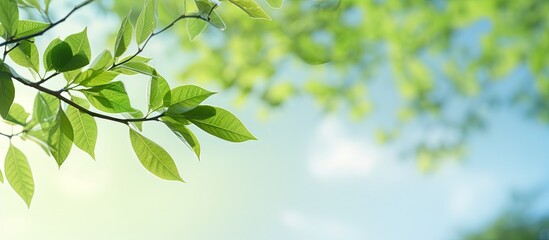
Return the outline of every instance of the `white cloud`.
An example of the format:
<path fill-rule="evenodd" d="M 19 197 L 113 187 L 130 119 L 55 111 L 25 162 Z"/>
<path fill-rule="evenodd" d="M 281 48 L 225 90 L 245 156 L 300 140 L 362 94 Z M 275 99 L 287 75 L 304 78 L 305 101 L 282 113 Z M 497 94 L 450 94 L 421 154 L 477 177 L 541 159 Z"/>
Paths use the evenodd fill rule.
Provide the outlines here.
<path fill-rule="evenodd" d="M 359 231 L 353 226 L 347 223 L 333 219 L 310 216 L 304 214 L 293 210 L 288 210 L 281 213 L 280 220 L 285 227 L 289 229 L 292 233 L 298 235 L 300 239 L 330 240 L 341 239 L 352 240 L 357 239 L 361 239 Z"/>
<path fill-rule="evenodd" d="M 354 139 L 348 135 L 340 122 L 334 119 L 328 119 L 321 123 L 313 140 L 309 151 L 309 170 L 312 175 L 321 179 L 335 179 L 342 178 L 363 177 L 368 175 L 374 168 L 381 157 L 381 150 L 372 143 L 361 139 Z"/>

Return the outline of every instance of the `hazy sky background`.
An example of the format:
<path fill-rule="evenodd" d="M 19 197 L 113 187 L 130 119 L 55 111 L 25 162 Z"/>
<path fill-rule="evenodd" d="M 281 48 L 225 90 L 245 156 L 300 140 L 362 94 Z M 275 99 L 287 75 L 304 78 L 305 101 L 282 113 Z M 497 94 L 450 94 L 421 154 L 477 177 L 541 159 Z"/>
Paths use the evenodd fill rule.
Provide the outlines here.
<path fill-rule="evenodd" d="M 325 114 L 310 99 L 300 98 L 275 111 L 264 121 L 256 116 L 261 105 L 251 102 L 237 108 L 232 105 L 233 92 L 225 91 L 213 96 L 207 103 L 232 110 L 260 140 L 238 144 L 229 143 L 196 131 L 204 153 L 200 162 L 193 155 L 170 131 L 154 123 L 145 124 L 145 134 L 165 148 L 174 158 L 186 183 L 170 182 L 158 179 L 144 169 L 135 156 L 129 142 L 127 127 L 98 119 L 99 135 L 95 162 L 75 147 L 61 169 L 35 145 L 13 141 L 28 156 L 35 179 L 36 190 L 31 208 L 27 209 L 26 205 L 6 183 L 0 186 L 0 239 L 189 239 L 204 240 L 227 239 L 251 240 L 308 239 L 321 240 L 358 239 L 422 239 L 426 240 L 455 239 L 467 230 L 478 228 L 497 216 L 508 204 L 509 194 L 516 190 L 532 192 L 549 183 L 548 175 L 549 139 L 548 129 L 505 109 L 491 115 L 489 128 L 481 134 L 474 136 L 469 143 L 469 154 L 463 162 L 449 163 L 433 174 L 421 174 L 413 159 L 403 159 L 396 145 L 378 145 L 374 139 L 375 121 L 352 122 L 345 113 Z M 120 23 L 115 17 L 98 16 L 91 8 L 85 8 L 67 23 L 56 28 L 43 40 L 38 40 L 41 52 L 52 36 L 64 36 L 81 31 L 87 24 L 94 57 L 106 46 L 100 41 L 106 38 L 108 31 L 116 31 Z M 177 41 L 168 37 L 153 40 L 146 52 L 167 78 L 172 80 L 177 70 L 170 67 L 170 61 L 190 61 L 183 56 L 175 56 L 169 46 Z M 137 106 L 143 106 L 146 82 L 144 78 L 130 78 L 127 85 Z M 17 84 L 17 101 L 30 109 L 35 93 Z M 5 153 L 9 142 L 0 138 L 0 153 Z M 549 211 L 543 204 L 538 204 L 537 212 Z M 379 88 L 390 92 L 389 88 L 382 83 Z M 171 81 L 172 88 L 181 83 Z"/>

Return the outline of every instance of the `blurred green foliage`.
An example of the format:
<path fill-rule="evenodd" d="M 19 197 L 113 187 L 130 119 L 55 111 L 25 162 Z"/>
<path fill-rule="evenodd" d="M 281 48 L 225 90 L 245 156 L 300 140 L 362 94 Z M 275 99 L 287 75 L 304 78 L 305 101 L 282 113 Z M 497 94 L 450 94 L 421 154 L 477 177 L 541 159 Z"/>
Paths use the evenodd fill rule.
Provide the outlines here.
<path fill-rule="evenodd" d="M 380 127 L 376 138 L 383 142 L 405 137 L 408 126 L 421 126 L 424 130 L 411 151 L 418 158 L 420 170 L 435 170 L 440 158 L 461 158 L 466 151 L 464 145 L 470 134 L 486 126 L 486 120 L 490 110 L 501 106 L 513 108 L 545 123 L 549 121 L 549 1 L 531 0 L 512 1 L 504 0 L 477 1 L 411 0 L 407 1 L 393 0 L 299 0 L 285 1 L 280 9 L 269 8 L 266 1 L 257 0 L 272 17 L 272 21 L 254 22 L 232 4 L 222 4 L 216 11 L 223 19 L 227 27 L 223 34 L 212 28 L 190 43 L 186 27 L 182 24 L 176 34 L 180 38 L 182 55 L 191 54 L 195 59 L 190 65 L 172 66 L 180 70 L 181 81 L 209 82 L 227 89 L 235 89 L 240 95 L 236 102 L 244 102 L 248 99 L 261 99 L 265 106 L 277 107 L 299 96 L 311 96 L 326 111 L 345 109 L 353 118 L 358 120 L 377 114 L 377 110 L 389 108 L 386 103 L 388 96 L 372 85 L 377 81 L 392 87 L 398 106 L 393 109 L 392 121 Z M 160 2 L 159 22 L 164 25 L 187 8 L 196 8 L 194 1 L 164 0 Z M 105 9 L 114 9 L 122 17 L 131 9 L 138 10 L 142 5 L 141 1 L 103 1 Z M 441 129 L 448 137 L 429 141 L 425 136 Z M 519 85 L 508 87 L 517 78 L 521 78 Z M 390 76 L 382 75 L 383 70 L 391 69 Z"/>

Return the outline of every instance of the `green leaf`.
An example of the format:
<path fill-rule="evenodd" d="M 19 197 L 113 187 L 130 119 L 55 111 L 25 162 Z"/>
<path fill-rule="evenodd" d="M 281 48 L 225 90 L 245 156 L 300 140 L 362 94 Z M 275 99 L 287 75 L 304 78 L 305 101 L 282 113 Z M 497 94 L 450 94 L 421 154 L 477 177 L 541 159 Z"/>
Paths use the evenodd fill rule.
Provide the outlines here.
<path fill-rule="evenodd" d="M 58 38 L 55 39 L 51 41 L 44 52 L 43 58 L 43 62 L 45 70 L 48 71 L 52 70 L 53 69 L 52 58 L 51 60 L 51 55 L 53 48 L 60 44 L 62 41 Z"/>
<path fill-rule="evenodd" d="M 147 39 L 153 32 L 156 27 L 156 0 L 147 0 L 144 7 L 140 13 L 136 23 L 136 39 L 138 46 L 147 40 Z"/>
<path fill-rule="evenodd" d="M 4 178 L 1 169 L 0 171 L 0 183 L 3 183 L 4 182 Z"/>
<path fill-rule="evenodd" d="M 117 72 L 101 70 L 95 70 L 89 69 L 77 75 L 73 82 L 76 83 L 76 84 L 89 87 L 103 85 L 109 83 L 113 80 L 119 75 Z"/>
<path fill-rule="evenodd" d="M 43 31 L 45 29 L 50 26 L 48 23 L 34 21 L 28 20 L 20 20 L 18 24 L 17 32 L 15 35 L 16 38 L 18 38 L 32 35 L 33 34 Z"/>
<path fill-rule="evenodd" d="M 280 8 L 282 5 L 284 1 L 285 0 L 266 0 L 267 3 L 273 8 Z"/>
<path fill-rule="evenodd" d="M 12 79 L 11 78 L 11 74 L 8 73 L 0 70 L 0 116 L 5 119 L 9 116 L 8 115 L 9 111 L 14 99 L 15 95 L 15 91 Z"/>
<path fill-rule="evenodd" d="M 87 33 L 87 29 L 86 27 L 83 31 L 75 34 L 70 35 L 63 40 L 70 45 L 70 47 L 74 56 L 79 55 L 86 58 L 89 62 L 91 55 L 91 49 L 88 38 Z"/>
<path fill-rule="evenodd" d="M 17 0 L 19 4 L 21 4 L 27 7 L 32 7 L 38 9 L 42 8 L 40 6 L 40 5 L 37 0 Z"/>
<path fill-rule="evenodd" d="M 146 138 L 137 132 L 130 128 L 130 138 L 132 146 L 138 158 L 142 164 L 147 170 L 161 179 L 183 181 L 179 174 L 177 167 L 171 156 L 162 148 L 157 144 Z"/>
<path fill-rule="evenodd" d="M 217 28 L 221 30 L 225 30 L 226 26 L 224 22 L 216 12 L 211 10 L 214 8 L 214 4 L 210 2 L 202 0 L 195 0 L 195 2 L 199 11 L 199 13 L 204 19 L 208 19 L 209 18 L 208 22 Z"/>
<path fill-rule="evenodd" d="M 190 40 L 194 40 L 197 36 L 205 30 L 207 26 L 207 22 L 204 21 L 199 19 L 188 19 L 186 23 L 186 26 L 187 30 Z"/>
<path fill-rule="evenodd" d="M 80 90 L 86 97 L 94 107 L 102 111 L 112 113 L 131 112 L 135 111 L 130 104 L 130 100 L 127 94 L 123 83 L 118 81 L 119 82 L 115 82 L 103 85 L 93 87 L 84 90 Z"/>
<path fill-rule="evenodd" d="M 184 116 L 192 123 L 206 132 L 212 135 L 231 142 L 243 142 L 249 140 L 257 140 L 246 128 L 239 119 L 225 109 L 209 106 L 198 106 L 194 109 L 182 114 Z"/>
<path fill-rule="evenodd" d="M 147 75 L 153 77 L 154 75 L 154 68 L 149 65 L 146 63 L 134 61 L 130 61 L 130 62 L 125 63 L 114 68 L 114 71 L 127 75 L 131 75 L 140 74 Z"/>
<path fill-rule="evenodd" d="M 261 8 L 259 4 L 258 4 L 253 0 L 228 0 L 232 3 L 241 9 L 248 14 L 251 18 L 262 19 L 271 20 L 270 16 Z"/>
<path fill-rule="evenodd" d="M 111 66 L 113 62 L 113 57 L 110 51 L 106 50 L 105 50 L 101 52 L 92 63 L 90 67 L 91 70 L 104 70 Z"/>
<path fill-rule="evenodd" d="M 6 120 L 12 123 L 14 123 L 22 126 L 26 126 L 28 117 L 29 117 L 29 113 L 26 112 L 22 106 L 16 103 L 13 103 L 10 109 L 7 117 Z"/>
<path fill-rule="evenodd" d="M 21 41 L 18 46 L 9 53 L 10 58 L 17 64 L 21 66 L 31 68 L 37 73 L 39 72 L 39 55 L 38 50 L 36 46 L 33 42 L 27 41 Z"/>
<path fill-rule="evenodd" d="M 81 68 L 85 66 L 89 63 L 89 57 L 81 53 L 73 55 L 73 50 L 70 44 L 61 40 L 59 43 L 52 48 L 47 57 L 47 61 L 51 64 L 51 68 L 59 72 L 65 72 L 75 70 Z"/>
<path fill-rule="evenodd" d="M 34 182 L 32 172 L 30 166 L 26 157 L 23 152 L 22 152 L 11 144 L 5 158 L 4 169 L 6 173 L 6 178 L 11 186 L 20 196 L 26 203 L 30 207 L 34 192 Z"/>
<path fill-rule="evenodd" d="M 97 138 L 97 127 L 95 119 L 91 116 L 85 113 L 80 112 L 79 110 L 71 106 L 67 107 L 67 116 L 72 126 L 74 134 L 74 143 L 77 147 L 86 152 L 95 160 L 95 149 Z"/>
<path fill-rule="evenodd" d="M 178 122 L 172 118 L 168 117 L 162 117 L 162 122 L 182 141 L 192 150 L 195 152 L 196 156 L 200 159 L 200 145 L 198 140 L 196 137 L 185 125 Z"/>
<path fill-rule="evenodd" d="M 173 114 L 177 114 L 189 111 L 197 106 L 216 92 L 211 92 L 204 89 L 200 87 L 192 85 L 184 85 L 174 88 L 171 92 L 171 99 L 169 107 L 168 112 Z"/>
<path fill-rule="evenodd" d="M 51 128 L 49 132 L 48 143 L 49 148 L 52 155 L 56 161 L 59 167 L 63 164 L 69 154 L 73 144 L 74 134 L 72 126 L 70 121 L 62 109 L 60 109 L 57 116 L 56 120 Z"/>
<path fill-rule="evenodd" d="M 3 27 L 8 37 L 11 37 L 15 35 L 17 31 L 19 19 L 19 13 L 17 3 L 15 0 L 0 0 L 0 23 Z"/>
<path fill-rule="evenodd" d="M 152 77 L 149 88 L 149 111 L 155 111 L 161 108 L 169 105 L 171 100 L 171 95 L 170 88 L 166 80 L 156 73 L 157 77 Z"/>
<path fill-rule="evenodd" d="M 59 109 L 60 102 L 57 98 L 45 93 L 38 93 L 35 98 L 33 109 L 33 118 L 44 127 L 44 126 L 48 125 L 54 121 L 58 113 Z"/>
<path fill-rule="evenodd" d="M 130 43 L 131 43 L 132 37 L 133 28 L 130 21 L 129 20 L 129 16 L 128 16 L 123 19 L 123 20 L 116 38 L 114 49 L 114 57 L 118 57 L 122 55 L 127 49 Z M 131 15 L 131 11 L 130 14 L 128 15 Z"/>

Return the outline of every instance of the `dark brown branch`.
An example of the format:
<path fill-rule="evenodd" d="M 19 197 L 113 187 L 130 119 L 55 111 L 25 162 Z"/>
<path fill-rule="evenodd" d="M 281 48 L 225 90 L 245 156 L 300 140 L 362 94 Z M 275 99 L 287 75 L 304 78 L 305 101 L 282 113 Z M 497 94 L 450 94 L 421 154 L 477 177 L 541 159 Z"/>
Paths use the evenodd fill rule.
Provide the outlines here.
<path fill-rule="evenodd" d="M 88 0 L 74 7 L 66 16 L 55 22 L 51 23 L 44 29 L 38 32 L 24 36 L 21 37 L 8 39 L 0 44 L 0 47 L 3 46 L 10 44 L 19 42 L 25 40 L 26 40 L 42 35 L 54 27 L 63 22 L 70 16 L 75 12 L 81 8 L 89 4 L 95 0 Z"/>

